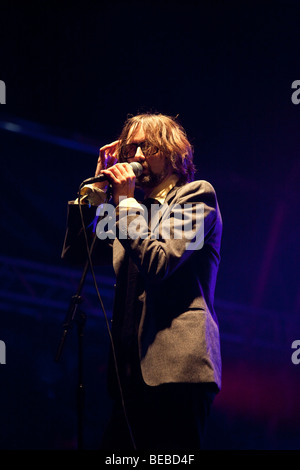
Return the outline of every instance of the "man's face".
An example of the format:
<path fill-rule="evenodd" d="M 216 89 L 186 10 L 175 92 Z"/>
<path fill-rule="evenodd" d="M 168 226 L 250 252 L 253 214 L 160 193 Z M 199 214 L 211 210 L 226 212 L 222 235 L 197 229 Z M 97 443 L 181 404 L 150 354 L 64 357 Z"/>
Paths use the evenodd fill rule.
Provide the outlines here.
<path fill-rule="evenodd" d="M 137 179 L 137 186 L 144 188 L 154 188 L 159 184 L 167 177 L 172 173 L 172 169 L 169 160 L 159 151 L 154 154 L 150 155 L 144 155 L 141 147 L 137 147 L 136 151 L 134 156 L 127 159 L 129 163 L 136 161 L 142 164 L 143 168 L 143 172 Z M 129 132 L 128 143 L 134 143 L 138 144 L 147 141 L 147 138 L 141 126 L 140 125 L 131 138 Z"/>

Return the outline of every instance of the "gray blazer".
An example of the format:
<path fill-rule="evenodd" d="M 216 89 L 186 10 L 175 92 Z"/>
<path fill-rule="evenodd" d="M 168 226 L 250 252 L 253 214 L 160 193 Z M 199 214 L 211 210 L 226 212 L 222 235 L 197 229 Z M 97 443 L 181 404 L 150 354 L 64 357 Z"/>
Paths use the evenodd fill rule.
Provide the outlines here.
<path fill-rule="evenodd" d="M 130 215 L 124 218 L 125 211 L 120 211 L 116 218 L 116 237 L 112 240 L 97 240 L 92 256 L 93 262 L 103 264 L 111 261 L 111 248 L 116 281 L 113 321 L 118 335 L 120 320 L 128 314 L 128 306 L 132 300 L 126 298 L 128 279 L 128 258 L 134 266 L 138 276 L 142 279 L 136 292 L 140 310 L 137 320 L 137 342 L 140 367 L 144 382 L 150 386 L 173 382 L 204 383 L 215 383 L 221 389 L 221 360 L 219 326 L 214 307 L 214 294 L 220 259 L 220 250 L 222 230 L 222 221 L 215 191 L 211 184 L 203 180 L 199 180 L 180 186 L 175 186 L 168 194 L 162 209 L 170 208 L 156 218 L 157 228 L 162 228 L 168 222 L 170 229 L 167 237 L 150 235 L 148 224 L 142 226 L 138 237 L 127 236 L 127 230 L 135 221 L 137 214 Z M 82 229 L 78 205 L 69 204 L 67 228 L 62 254 L 62 258 L 73 263 L 83 263 L 86 258 L 83 246 Z M 95 214 L 95 207 L 82 206 L 86 226 L 91 235 Z M 173 208 L 183 208 L 182 217 L 174 215 Z M 201 207 L 201 211 L 191 210 L 192 204 L 194 208 Z M 194 239 L 190 239 L 190 233 L 194 234 Z M 178 236 L 178 228 L 180 233 L 185 236 Z"/>

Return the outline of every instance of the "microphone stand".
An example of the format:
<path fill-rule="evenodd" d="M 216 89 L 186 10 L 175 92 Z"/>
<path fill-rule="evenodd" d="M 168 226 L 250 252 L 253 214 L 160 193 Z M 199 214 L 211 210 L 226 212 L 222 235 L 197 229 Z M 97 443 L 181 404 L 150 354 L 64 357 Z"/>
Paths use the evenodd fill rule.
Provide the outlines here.
<path fill-rule="evenodd" d="M 78 375 L 77 398 L 77 423 L 78 429 L 77 450 L 83 450 L 83 422 L 84 400 L 83 369 L 83 344 L 84 328 L 86 320 L 86 315 L 79 307 L 82 301 L 81 293 L 89 267 L 89 258 L 85 263 L 79 284 L 76 293 L 71 298 L 68 310 L 63 325 L 63 332 L 57 351 L 55 358 L 55 362 L 59 362 L 62 352 L 68 334 L 73 325 L 77 313 L 79 310 L 79 315 L 77 319 L 78 337 Z M 93 239 L 90 249 L 90 256 L 91 256 L 96 239 L 96 235 Z"/>

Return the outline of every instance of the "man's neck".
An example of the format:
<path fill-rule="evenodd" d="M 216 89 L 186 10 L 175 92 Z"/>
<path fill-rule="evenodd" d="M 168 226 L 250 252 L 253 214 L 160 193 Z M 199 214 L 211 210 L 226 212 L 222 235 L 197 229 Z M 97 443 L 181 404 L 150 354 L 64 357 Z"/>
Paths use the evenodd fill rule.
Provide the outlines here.
<path fill-rule="evenodd" d="M 173 173 L 171 173 L 162 180 L 158 185 L 153 188 L 144 188 L 144 194 L 145 198 L 149 198 L 149 197 L 157 199 L 160 203 L 163 203 L 167 194 L 176 184 L 178 180 L 178 176 Z"/>

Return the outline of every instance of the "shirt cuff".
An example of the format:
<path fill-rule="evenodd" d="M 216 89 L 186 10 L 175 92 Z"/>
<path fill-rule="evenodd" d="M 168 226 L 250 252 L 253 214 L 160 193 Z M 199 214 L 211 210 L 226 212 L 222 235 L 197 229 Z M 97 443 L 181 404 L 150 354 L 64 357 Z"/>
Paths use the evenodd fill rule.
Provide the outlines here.
<path fill-rule="evenodd" d="M 91 184 L 92 185 L 86 185 L 81 189 L 80 194 L 80 202 L 86 204 L 88 204 L 94 206 L 99 206 L 99 205 L 104 203 L 106 199 L 106 192 L 96 187 Z M 74 204 L 78 204 L 78 197 L 74 202 Z"/>

